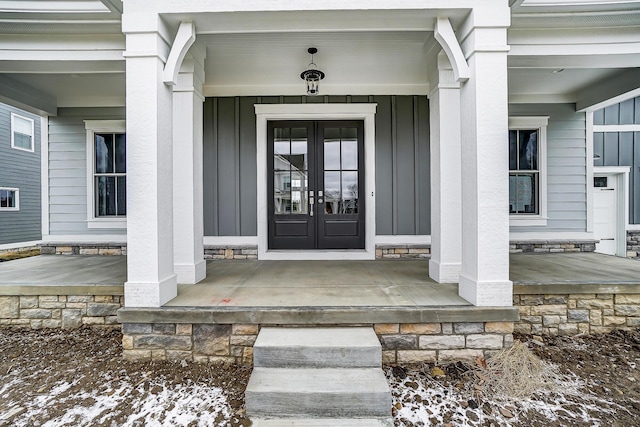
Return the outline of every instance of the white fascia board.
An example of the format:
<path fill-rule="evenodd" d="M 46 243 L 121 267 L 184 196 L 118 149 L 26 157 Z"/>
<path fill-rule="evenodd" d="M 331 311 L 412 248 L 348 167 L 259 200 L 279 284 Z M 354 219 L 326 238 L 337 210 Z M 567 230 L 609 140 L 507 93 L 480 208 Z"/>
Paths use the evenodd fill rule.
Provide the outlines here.
<path fill-rule="evenodd" d="M 107 50 L 14 50 L 0 49 L 0 61 L 44 61 L 48 62 L 53 61 L 113 61 L 124 62 L 122 55 L 123 51 L 121 49 Z"/>
<path fill-rule="evenodd" d="M 376 245 L 431 245 L 431 235 L 376 235 L 374 240 Z"/>
<path fill-rule="evenodd" d="M 640 124 L 630 124 L 626 125 L 593 125 L 593 132 L 640 132 Z"/>
<path fill-rule="evenodd" d="M 573 94 L 509 94 L 508 100 L 510 104 L 557 104 L 576 103 L 576 96 Z"/>
<path fill-rule="evenodd" d="M 206 246 L 258 246 L 258 236 L 203 236 L 203 245 Z"/>
<path fill-rule="evenodd" d="M 511 231 L 509 234 L 509 238 L 511 242 L 516 241 L 532 241 L 571 240 L 594 240 L 594 236 L 593 233 L 587 232 L 559 232 L 551 231 L 529 232 L 515 232 Z"/>
<path fill-rule="evenodd" d="M 124 234 L 91 234 L 53 235 L 43 236 L 42 244 L 68 244 L 72 243 L 93 244 L 105 244 L 109 243 L 118 244 L 127 244 L 127 236 Z"/>
<path fill-rule="evenodd" d="M 37 240 L 35 241 L 29 241 L 19 242 L 4 244 L 0 244 L 0 251 L 10 250 L 15 249 L 19 249 L 37 246 L 41 244 L 41 241 Z"/>

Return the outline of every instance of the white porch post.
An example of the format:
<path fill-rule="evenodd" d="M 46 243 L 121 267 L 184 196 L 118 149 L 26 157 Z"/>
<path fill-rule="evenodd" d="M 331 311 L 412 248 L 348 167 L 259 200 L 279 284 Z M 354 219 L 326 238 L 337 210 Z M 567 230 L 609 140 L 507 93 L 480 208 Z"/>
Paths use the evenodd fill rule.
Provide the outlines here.
<path fill-rule="evenodd" d="M 476 306 L 512 306 L 512 283 L 509 279 L 508 151 L 507 44 L 507 28 L 509 24 L 509 12 L 505 2 L 500 2 L 501 6 L 489 4 L 479 11 L 474 9 L 459 35 L 463 41 L 462 46 L 470 68 L 470 78 L 461 88 L 462 134 L 462 269 L 459 285 L 459 295 Z"/>
<path fill-rule="evenodd" d="M 126 59 L 127 175 L 127 207 L 128 279 L 125 285 L 125 304 L 129 307 L 159 307 L 177 295 L 177 285 L 173 259 L 173 169 L 172 128 L 172 89 L 163 83 L 162 74 L 168 51 L 167 39 L 155 31 L 130 33 L 126 35 Z"/>
<path fill-rule="evenodd" d="M 432 89 L 429 95 L 430 109 L 430 123 L 431 135 L 430 139 L 431 161 L 431 258 L 429 262 L 429 276 L 438 283 L 457 283 L 461 270 L 462 227 L 461 208 L 461 169 L 460 160 L 461 152 L 460 107 L 460 84 L 456 81 L 452 67 L 446 55 L 442 51 L 438 56 L 437 69 L 433 70 L 429 79 L 432 85 Z"/>
<path fill-rule="evenodd" d="M 174 264 L 178 283 L 192 284 L 197 283 L 206 277 L 206 264 L 203 258 L 203 237 L 204 233 L 203 216 L 203 101 L 202 86 L 204 79 L 204 52 L 195 45 L 191 49 L 191 55 L 183 60 L 177 83 L 173 88 L 173 132 L 174 202 L 173 206 L 174 222 Z"/>

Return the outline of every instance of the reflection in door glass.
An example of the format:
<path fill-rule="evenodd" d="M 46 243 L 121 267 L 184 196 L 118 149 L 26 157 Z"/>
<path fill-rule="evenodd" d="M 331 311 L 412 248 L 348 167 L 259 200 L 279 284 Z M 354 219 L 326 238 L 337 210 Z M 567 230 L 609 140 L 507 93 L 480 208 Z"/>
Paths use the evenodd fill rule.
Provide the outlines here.
<path fill-rule="evenodd" d="M 340 193 L 341 186 L 340 185 L 340 171 L 325 171 L 324 176 L 324 181 L 325 213 L 328 214 L 335 214 L 339 213 L 341 196 Z"/>
<path fill-rule="evenodd" d="M 308 176 L 307 128 L 274 128 L 274 214 L 308 214 Z"/>
<path fill-rule="evenodd" d="M 324 128 L 324 166 L 325 170 L 340 170 L 340 128 Z"/>
<path fill-rule="evenodd" d="M 342 171 L 342 196 L 340 206 L 340 214 L 354 214 L 358 213 L 358 171 Z"/>

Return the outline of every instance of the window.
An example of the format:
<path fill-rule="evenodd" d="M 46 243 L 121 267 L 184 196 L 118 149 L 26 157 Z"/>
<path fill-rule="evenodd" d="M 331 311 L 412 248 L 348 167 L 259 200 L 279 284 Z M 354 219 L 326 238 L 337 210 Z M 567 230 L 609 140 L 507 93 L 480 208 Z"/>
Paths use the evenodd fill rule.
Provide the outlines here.
<path fill-rule="evenodd" d="M 19 211 L 19 190 L 15 188 L 6 188 L 0 187 L 0 211 Z"/>
<path fill-rule="evenodd" d="M 547 218 L 546 203 L 546 129 L 548 122 L 548 117 L 511 117 L 509 123 L 509 209 L 511 225 L 529 226 L 546 225 Z"/>
<path fill-rule="evenodd" d="M 34 120 L 11 113 L 11 147 L 17 149 L 32 152 L 34 152 Z"/>
<path fill-rule="evenodd" d="M 87 189 L 88 199 L 87 203 L 88 223 L 88 228 L 126 228 L 126 138 L 124 121 L 111 120 L 99 121 L 92 121 L 88 120 L 84 122 L 87 130 Z"/>

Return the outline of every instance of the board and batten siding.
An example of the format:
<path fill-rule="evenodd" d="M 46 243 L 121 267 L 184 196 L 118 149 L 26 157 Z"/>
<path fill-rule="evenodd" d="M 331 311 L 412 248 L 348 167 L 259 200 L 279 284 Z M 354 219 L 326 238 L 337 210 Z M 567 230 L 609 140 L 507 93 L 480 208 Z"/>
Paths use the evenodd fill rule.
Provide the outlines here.
<path fill-rule="evenodd" d="M 41 239 L 41 143 L 41 126 L 40 117 L 5 104 L 0 104 L 0 187 L 7 188 L 17 188 L 19 192 L 19 211 L 0 211 L 0 244 L 7 244 L 21 242 L 36 241 Z M 19 150 L 11 147 L 11 112 L 34 121 L 34 152 Z"/>
<path fill-rule="evenodd" d="M 547 131 L 547 209 L 548 219 L 547 226 L 511 227 L 511 232 L 585 232 L 587 224 L 586 137 L 586 114 L 575 112 L 575 104 L 510 104 L 509 109 L 509 117 L 524 116 L 549 116 Z"/>
<path fill-rule="evenodd" d="M 423 96 L 322 96 L 316 97 L 277 96 L 273 97 L 227 97 L 207 98 L 204 107 L 204 221 L 206 236 L 257 236 L 256 118 L 254 104 L 342 103 L 377 103 L 376 121 L 376 235 L 430 235 L 430 183 L 429 122 L 428 99 Z"/>
<path fill-rule="evenodd" d="M 109 108 L 59 108 L 57 117 L 49 117 L 49 217 L 50 235 L 78 235 L 126 234 L 126 230 L 101 229 L 88 229 L 87 224 L 87 160 L 85 120 L 123 120 L 125 116 L 125 109 L 117 107 Z"/>
<path fill-rule="evenodd" d="M 640 224 L 640 132 L 630 131 L 628 132 L 594 132 L 594 166 L 630 166 L 629 185 L 629 224 Z M 594 125 L 640 125 L 640 97 L 636 97 L 594 112 Z"/>

